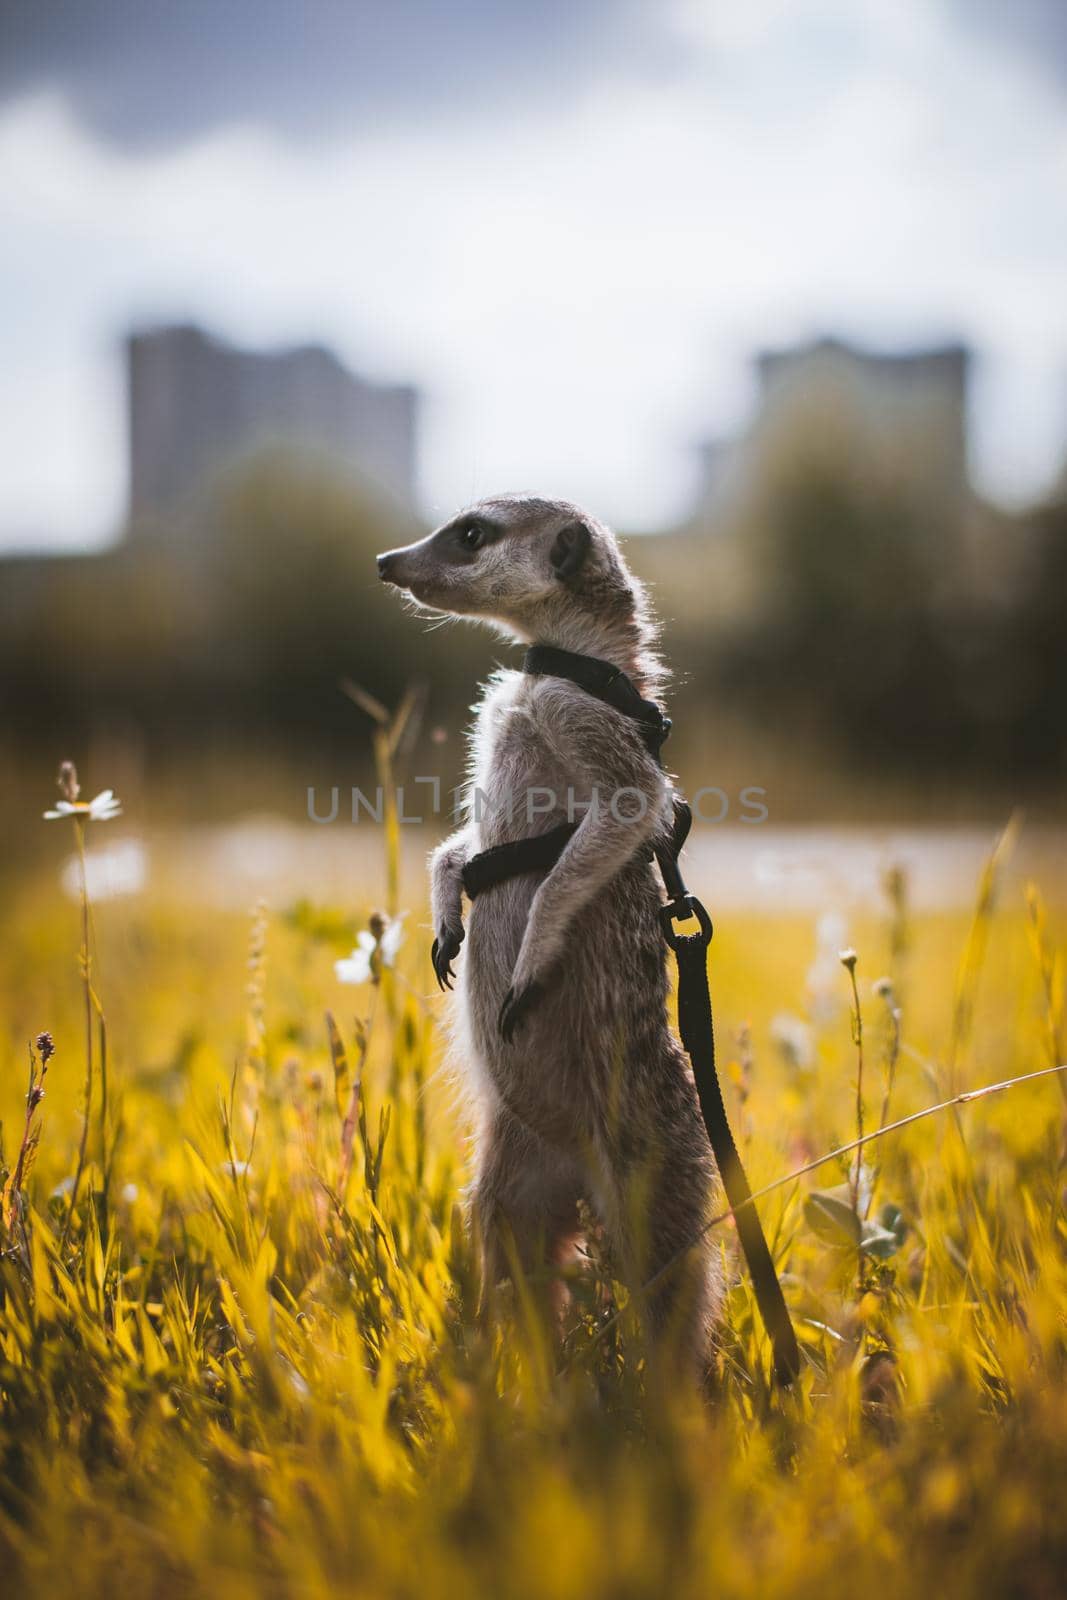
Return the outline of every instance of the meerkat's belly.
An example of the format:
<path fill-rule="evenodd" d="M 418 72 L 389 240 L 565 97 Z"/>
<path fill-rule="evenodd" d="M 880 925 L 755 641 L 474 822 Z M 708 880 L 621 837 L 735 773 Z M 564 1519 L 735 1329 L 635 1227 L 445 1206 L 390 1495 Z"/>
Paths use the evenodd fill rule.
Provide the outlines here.
<path fill-rule="evenodd" d="M 459 995 L 475 1092 L 497 1097 L 525 1124 L 556 1145 L 585 1149 L 598 1138 L 606 1118 L 640 1098 L 640 1085 L 661 1075 L 671 1050 L 667 1019 L 666 949 L 660 928 L 658 881 L 646 849 L 620 865 L 607 884 L 576 912 L 567 929 L 563 949 L 545 976 L 543 991 L 508 1044 L 500 1034 L 500 1011 L 511 985 L 535 895 L 545 876 L 531 872 L 500 883 L 480 895 L 469 910 Z M 478 851 L 544 831 L 564 822 L 581 822 L 595 794 L 580 748 L 564 750 L 523 707 L 530 682 L 507 681 L 485 706 L 471 750 L 476 776 L 470 802 Z M 597 791 L 597 804 L 610 804 L 611 796 Z"/>
<path fill-rule="evenodd" d="M 658 920 L 659 897 L 650 864 L 635 860 L 593 898 L 578 919 L 537 1003 L 510 1044 L 502 1039 L 499 1022 L 540 874 L 527 874 L 487 890 L 470 909 L 460 998 L 476 1084 L 500 1099 L 520 1121 L 557 1146 L 583 1151 L 602 1137 L 607 1122 L 644 1095 L 662 1071 L 669 1048 L 665 948 Z"/>

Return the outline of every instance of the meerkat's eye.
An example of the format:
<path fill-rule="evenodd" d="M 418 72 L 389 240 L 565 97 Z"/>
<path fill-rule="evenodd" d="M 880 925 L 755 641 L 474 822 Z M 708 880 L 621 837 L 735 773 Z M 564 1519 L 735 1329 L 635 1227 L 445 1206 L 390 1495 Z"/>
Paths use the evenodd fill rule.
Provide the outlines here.
<path fill-rule="evenodd" d="M 482 548 L 488 540 L 488 532 L 483 524 L 476 522 L 471 522 L 466 524 L 459 530 L 458 539 L 460 546 L 466 551 L 473 552 Z"/>

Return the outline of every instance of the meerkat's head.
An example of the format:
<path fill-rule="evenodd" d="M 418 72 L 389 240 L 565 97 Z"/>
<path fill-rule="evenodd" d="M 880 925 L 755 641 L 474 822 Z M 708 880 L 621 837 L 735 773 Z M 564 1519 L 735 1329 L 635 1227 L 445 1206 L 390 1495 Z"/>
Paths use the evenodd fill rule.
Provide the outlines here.
<path fill-rule="evenodd" d="M 434 612 L 483 620 L 522 640 L 556 642 L 575 649 L 589 649 L 613 633 L 648 632 L 643 591 L 626 566 L 613 532 L 572 503 L 525 496 L 501 496 L 483 500 L 463 511 L 420 542 L 378 556 L 379 576 Z"/>

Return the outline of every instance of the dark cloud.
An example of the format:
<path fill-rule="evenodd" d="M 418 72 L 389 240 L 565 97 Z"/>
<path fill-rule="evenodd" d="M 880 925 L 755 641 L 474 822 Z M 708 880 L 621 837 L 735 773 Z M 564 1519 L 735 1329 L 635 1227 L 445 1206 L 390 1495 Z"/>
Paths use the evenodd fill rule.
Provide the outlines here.
<path fill-rule="evenodd" d="M 962 26 L 991 34 L 1000 43 L 1027 58 L 1030 63 L 1062 85 L 1067 85 L 1067 3 L 1063 0 L 947 0 L 948 7 Z"/>
<path fill-rule="evenodd" d="M 293 138 L 332 137 L 369 125 L 434 117 L 468 107 L 489 121 L 534 100 L 552 105 L 607 71 L 675 74 L 687 71 L 687 53 L 660 0 L 0 0 L 0 102 L 37 87 L 57 87 L 68 97 L 79 117 L 99 135 L 125 146 L 168 145 L 233 122 L 255 122 Z M 982 30 L 1029 59 L 1036 69 L 1067 85 L 1067 0 L 941 0 L 961 30 Z M 745 4 L 745 0 L 706 0 L 710 4 Z"/>
<path fill-rule="evenodd" d="M 96 133 L 126 145 L 174 143 L 223 124 L 248 120 L 293 136 L 328 136 L 396 116 L 406 120 L 469 101 L 472 109 L 499 108 L 534 95 L 549 103 L 579 89 L 588 76 L 623 61 L 652 69 L 665 46 L 655 22 L 657 7 L 638 0 L 0 0 L 0 100 L 42 86 L 58 86 Z"/>

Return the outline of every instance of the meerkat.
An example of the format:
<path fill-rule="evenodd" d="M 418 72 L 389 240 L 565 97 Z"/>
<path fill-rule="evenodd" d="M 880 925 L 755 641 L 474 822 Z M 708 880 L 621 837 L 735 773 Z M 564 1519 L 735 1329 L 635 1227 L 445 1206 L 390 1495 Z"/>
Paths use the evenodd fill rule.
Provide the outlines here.
<path fill-rule="evenodd" d="M 649 848 L 671 833 L 672 786 L 631 719 L 564 678 L 501 670 L 486 684 L 471 733 L 465 822 L 431 857 L 432 913 L 439 979 L 456 975 L 455 1048 L 474 1114 L 474 1175 L 469 1196 L 485 1294 L 508 1276 L 513 1258 L 538 1283 L 574 1256 L 583 1200 L 604 1228 L 612 1261 L 633 1285 L 645 1284 L 671 1262 L 642 1303 L 655 1346 L 673 1349 L 698 1370 L 708 1358 L 724 1292 L 719 1252 L 703 1229 L 717 1176 L 688 1062 L 668 1023 L 667 953 L 659 917 L 663 897 Z M 655 698 L 664 679 L 649 602 L 608 527 L 570 503 L 524 496 L 480 500 L 419 543 L 378 556 L 379 575 L 429 612 L 486 622 L 514 640 L 596 657 L 625 673 L 644 697 Z M 521 873 L 479 895 L 463 922 L 463 868 L 472 857 L 506 841 L 547 831 L 566 821 L 579 824 L 550 871 Z M 557 1282 L 553 1297 L 557 1311 L 565 1294 Z"/>

